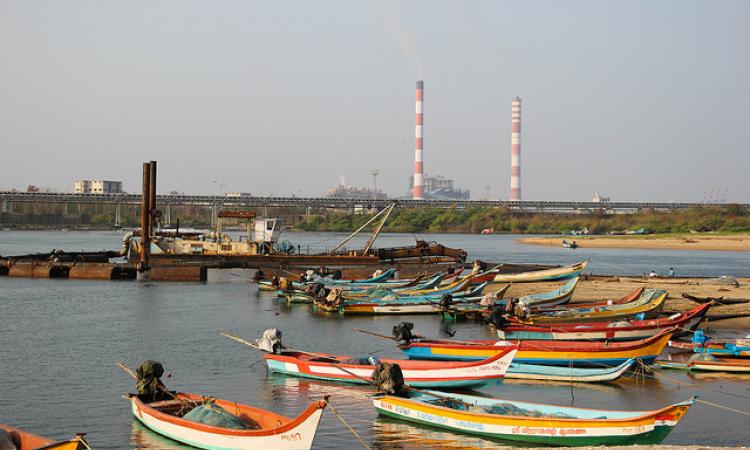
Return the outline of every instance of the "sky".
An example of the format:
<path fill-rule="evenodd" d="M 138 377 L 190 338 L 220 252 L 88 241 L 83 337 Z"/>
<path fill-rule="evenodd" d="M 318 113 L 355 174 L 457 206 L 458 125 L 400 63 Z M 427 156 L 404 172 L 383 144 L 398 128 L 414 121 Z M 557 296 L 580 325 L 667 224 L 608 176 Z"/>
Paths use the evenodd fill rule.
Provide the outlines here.
<path fill-rule="evenodd" d="M 70 192 L 76 179 L 122 179 L 126 191 L 139 192 L 142 160 L 159 161 L 158 191 L 212 194 L 237 191 L 261 195 L 321 196 L 344 175 L 348 184 L 372 187 L 372 169 L 378 169 L 377 185 L 390 195 L 405 196 L 414 164 L 414 87 L 416 78 L 424 77 L 424 167 L 427 175 L 444 175 L 479 199 L 509 197 L 511 98 L 523 98 L 521 197 L 526 200 L 590 200 L 595 191 L 616 201 L 704 201 L 750 202 L 750 1 L 439 1 L 150 1 L 0 1 L 0 189 L 25 188 L 28 183 Z"/>

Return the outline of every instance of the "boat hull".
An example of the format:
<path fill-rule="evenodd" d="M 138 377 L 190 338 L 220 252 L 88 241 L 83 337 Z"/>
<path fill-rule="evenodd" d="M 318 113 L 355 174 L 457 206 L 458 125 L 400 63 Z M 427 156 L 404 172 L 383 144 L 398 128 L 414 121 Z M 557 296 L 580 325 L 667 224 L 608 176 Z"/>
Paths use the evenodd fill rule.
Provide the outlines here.
<path fill-rule="evenodd" d="M 269 412 L 267 414 L 284 419 L 286 423 L 276 428 L 257 430 L 238 430 L 221 428 L 192 422 L 155 410 L 139 400 L 136 396 L 131 396 L 131 409 L 135 418 L 150 429 L 173 440 L 203 449 L 212 450 L 306 450 L 311 448 L 326 401 L 322 401 L 311 404 L 298 418 L 290 420 Z M 216 400 L 230 412 L 236 408 L 250 408 L 235 403 Z"/>
<path fill-rule="evenodd" d="M 553 281 L 562 280 L 579 276 L 585 268 L 588 262 L 586 261 L 580 263 L 558 268 L 514 274 L 498 274 L 493 277 L 493 283 L 510 283 Z"/>
<path fill-rule="evenodd" d="M 393 418 L 487 438 L 521 442 L 532 444 L 557 446 L 650 445 L 661 443 L 684 415 L 692 404 L 692 400 L 653 411 L 621 412 L 588 410 L 511 402 L 547 412 L 583 412 L 588 418 L 562 419 L 547 417 L 514 416 L 471 412 L 452 409 L 423 402 L 391 396 L 383 396 L 372 399 L 378 414 Z M 476 397 L 461 395 L 449 395 L 469 402 Z M 616 417 L 611 419 L 595 418 L 597 413 L 605 417 L 612 415 Z"/>
<path fill-rule="evenodd" d="M 54 450 L 82 450 L 89 447 L 84 441 L 83 434 L 78 434 L 72 439 L 61 441 L 54 441 L 45 437 L 34 434 L 24 430 L 0 423 L 0 429 L 5 431 L 12 435 L 18 442 L 19 450 L 31 450 L 35 449 Z"/>
<path fill-rule="evenodd" d="M 412 387 L 420 388 L 443 387 L 458 388 L 475 387 L 495 383 L 502 378 L 508 369 L 516 352 L 516 346 L 504 349 L 503 353 L 498 353 L 478 362 L 449 362 L 398 360 L 380 360 L 384 362 L 399 364 L 402 370 L 404 381 Z M 328 362 L 322 361 L 318 358 L 301 358 L 296 355 L 274 354 L 264 355 L 269 371 L 288 375 L 321 380 L 360 384 L 366 384 L 372 377 L 374 366 L 370 365 Z M 347 357 L 338 357 L 331 355 L 330 359 L 335 358 L 340 361 L 345 361 Z"/>
<path fill-rule="evenodd" d="M 513 362 L 526 364 L 581 367 L 604 367 L 617 366 L 630 359 L 638 359 L 646 364 L 651 364 L 667 345 L 671 335 L 671 330 L 664 330 L 659 334 L 644 340 L 610 344 L 606 343 L 566 341 L 521 341 Z M 472 341 L 468 343 L 445 341 L 426 341 L 414 342 L 399 348 L 411 359 L 474 361 L 488 358 L 500 351 L 509 343 L 505 341 Z"/>
<path fill-rule="evenodd" d="M 518 363 L 512 363 L 504 378 L 509 379 L 519 379 L 545 381 L 566 382 L 588 382 L 590 383 L 614 381 L 623 375 L 626 371 L 632 367 L 635 362 L 633 359 L 629 359 L 620 365 L 610 368 L 590 368 L 560 367 L 541 365 L 534 365 Z"/>
<path fill-rule="evenodd" d="M 711 305 L 705 304 L 687 312 L 672 320 L 666 319 L 656 319 L 640 321 L 635 321 L 623 326 L 610 326 L 600 323 L 579 324 L 574 326 L 566 326 L 565 324 L 548 326 L 537 326 L 511 325 L 497 331 L 498 338 L 512 340 L 562 340 L 625 341 L 643 339 L 653 336 L 665 329 L 678 327 L 672 337 L 677 337 L 695 330 L 704 319 Z"/>

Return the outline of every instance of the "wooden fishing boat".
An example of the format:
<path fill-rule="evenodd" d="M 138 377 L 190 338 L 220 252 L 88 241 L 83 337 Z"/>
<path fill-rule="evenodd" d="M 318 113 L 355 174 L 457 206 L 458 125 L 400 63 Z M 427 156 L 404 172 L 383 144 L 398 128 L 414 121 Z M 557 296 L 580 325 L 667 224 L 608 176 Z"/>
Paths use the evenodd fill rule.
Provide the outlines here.
<path fill-rule="evenodd" d="M 635 364 L 635 360 L 631 358 L 627 360 L 618 366 L 601 368 L 590 368 L 562 367 L 519 363 L 513 362 L 505 375 L 504 379 L 517 379 L 551 381 L 574 382 L 606 382 L 616 380 Z"/>
<path fill-rule="evenodd" d="M 606 340 L 610 341 L 643 339 L 654 335 L 664 329 L 677 327 L 673 337 L 680 336 L 696 330 L 704 319 L 711 306 L 710 304 L 703 304 L 691 310 L 673 315 L 668 317 L 645 320 L 623 321 L 604 323 L 585 323 L 569 324 L 535 325 L 512 324 L 497 330 L 498 338 L 514 340 Z"/>
<path fill-rule="evenodd" d="M 531 306 L 533 312 L 537 307 L 549 305 L 561 305 L 567 303 L 572 297 L 573 293 L 579 282 L 580 277 L 574 277 L 567 282 L 561 288 L 548 292 L 523 296 L 519 300 Z M 477 316 L 481 314 L 488 315 L 491 313 L 491 305 L 480 305 L 473 303 L 461 303 L 441 312 L 443 319 L 448 320 L 456 320 L 460 318 L 473 317 Z M 501 299 L 493 304 L 504 306 L 509 299 Z M 508 287 L 512 284 L 508 284 L 500 292 L 499 297 L 505 294 Z"/>
<path fill-rule="evenodd" d="M 496 382 L 505 374 L 517 350 L 516 346 L 508 345 L 488 358 L 477 362 L 433 361 L 422 361 L 383 359 L 378 362 L 398 364 L 401 368 L 405 382 L 413 387 L 458 388 L 475 387 Z M 267 353 L 263 356 L 267 364 L 269 371 L 307 378 L 350 383 L 364 384 L 371 379 L 375 365 L 365 358 L 352 358 L 348 356 L 341 356 L 293 351 L 286 351 L 280 354 Z"/>
<path fill-rule="evenodd" d="M 132 413 L 135 418 L 153 431 L 185 444 L 202 449 L 243 450 L 294 450 L 311 448 L 322 413 L 327 404 L 326 398 L 310 404 L 297 418 L 288 418 L 269 411 L 225 400 L 211 399 L 212 403 L 237 416 L 247 428 L 239 429 L 208 425 L 183 418 L 186 403 L 206 404 L 207 399 L 199 395 L 187 393 L 176 393 L 174 399 L 151 402 L 142 401 L 137 395 L 130 395 Z"/>
<path fill-rule="evenodd" d="M 708 354 L 693 355 L 690 359 L 684 361 L 664 360 L 656 360 L 654 365 L 660 368 L 704 372 L 720 372 L 743 373 L 750 373 L 750 359 L 736 358 L 721 358 Z"/>
<path fill-rule="evenodd" d="M 390 298 L 386 297 L 363 300 L 342 299 L 342 301 L 315 300 L 315 305 L 319 310 L 347 315 L 402 315 L 425 314 L 439 314 L 445 310 L 440 304 L 440 297 L 423 296 L 421 297 L 398 297 Z M 481 301 L 482 297 L 474 296 L 484 288 L 484 283 L 465 293 L 452 296 L 451 308 L 474 304 Z M 506 285 L 494 295 L 502 296 L 507 290 L 509 285 Z"/>
<path fill-rule="evenodd" d="M 71 439 L 61 441 L 57 441 L 44 437 L 1 423 L 0 424 L 0 430 L 5 431 L 10 439 L 18 450 L 81 450 L 90 448 L 84 439 L 84 434 L 77 434 Z M 3 444 L 2 439 L 0 439 L 0 444 Z"/>
<path fill-rule="evenodd" d="M 645 289 L 639 300 L 623 305 L 611 305 L 588 308 L 571 308 L 547 314 L 533 314 L 529 320 L 522 323 L 533 324 L 552 324 L 594 322 L 607 322 L 615 320 L 631 318 L 638 316 L 645 318 L 656 317 L 663 307 L 668 295 L 666 291 L 659 289 Z"/>
<path fill-rule="evenodd" d="M 750 373 L 750 359 L 732 358 L 722 358 L 707 354 L 700 354 L 693 357 L 687 362 L 689 370 L 694 371 L 730 372 Z"/>
<path fill-rule="evenodd" d="M 426 392 L 411 392 L 407 398 L 388 395 L 373 396 L 374 406 L 379 414 L 407 421 L 495 439 L 515 441 L 531 444 L 557 446 L 584 446 L 658 444 L 663 441 L 672 429 L 682 418 L 693 403 L 693 399 L 652 411 L 621 411 L 589 409 L 540 404 L 456 394 Z"/>
<path fill-rule="evenodd" d="M 575 290 L 579 283 L 580 277 L 577 276 L 570 279 L 562 286 L 558 289 L 542 293 L 525 295 L 519 298 L 519 300 L 524 302 L 531 307 L 534 308 L 545 306 L 561 305 L 569 302 L 573 295 Z"/>
<path fill-rule="evenodd" d="M 746 356 L 750 356 L 750 338 L 719 338 L 707 336 L 703 330 L 698 330 L 693 333 L 689 342 L 672 340 L 668 344 L 670 348 L 674 348 L 682 350 L 692 351 L 696 353 L 708 353 L 721 356 L 732 356 L 737 357 Z"/>
<path fill-rule="evenodd" d="M 507 283 L 511 282 L 516 283 L 529 282 L 552 281 L 561 280 L 580 276 L 587 265 L 589 261 L 585 261 L 562 267 L 550 269 L 513 274 L 496 274 L 492 281 L 496 282 Z"/>
<path fill-rule="evenodd" d="M 643 298 L 645 287 L 641 287 L 636 289 L 624 296 L 618 299 L 602 300 L 600 301 L 576 303 L 568 305 L 532 305 L 532 311 L 540 313 L 550 313 L 558 311 L 564 311 L 573 308 L 586 308 L 607 307 L 617 305 L 622 305 L 631 304 Z"/>
<path fill-rule="evenodd" d="M 638 359 L 649 365 L 663 350 L 675 329 L 666 329 L 649 338 L 634 341 L 614 342 L 562 341 L 509 341 L 475 340 L 464 341 L 417 339 L 399 347 L 410 359 L 475 361 L 488 358 L 510 345 L 519 346 L 513 362 L 530 364 L 577 367 L 598 367 L 617 366 L 629 359 Z"/>

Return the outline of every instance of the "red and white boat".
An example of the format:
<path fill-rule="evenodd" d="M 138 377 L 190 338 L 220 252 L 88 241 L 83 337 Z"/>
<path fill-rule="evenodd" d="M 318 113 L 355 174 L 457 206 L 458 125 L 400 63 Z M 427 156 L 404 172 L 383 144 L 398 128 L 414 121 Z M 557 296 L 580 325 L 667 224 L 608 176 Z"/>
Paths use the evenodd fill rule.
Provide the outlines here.
<path fill-rule="evenodd" d="M 326 399 L 313 402 L 296 418 L 288 418 L 269 411 L 229 401 L 217 399 L 211 401 L 233 415 L 248 427 L 241 429 L 215 426 L 184 419 L 185 405 L 205 404 L 206 398 L 199 395 L 188 393 L 176 393 L 173 399 L 151 402 L 144 402 L 136 395 L 130 395 L 133 416 L 153 431 L 179 442 L 202 449 L 243 450 L 298 450 L 311 448 L 323 410 L 327 405 Z"/>
<path fill-rule="evenodd" d="M 420 361 L 401 359 L 382 359 L 378 362 L 400 365 L 405 383 L 416 388 L 458 388 L 475 387 L 498 381 L 504 376 L 519 347 L 510 344 L 498 349 L 487 358 L 472 362 L 444 361 Z M 341 356 L 293 351 L 286 351 L 281 354 L 266 353 L 264 355 L 269 371 L 302 377 L 322 380 L 364 384 L 370 380 L 376 365 L 354 360 L 348 356 Z"/>

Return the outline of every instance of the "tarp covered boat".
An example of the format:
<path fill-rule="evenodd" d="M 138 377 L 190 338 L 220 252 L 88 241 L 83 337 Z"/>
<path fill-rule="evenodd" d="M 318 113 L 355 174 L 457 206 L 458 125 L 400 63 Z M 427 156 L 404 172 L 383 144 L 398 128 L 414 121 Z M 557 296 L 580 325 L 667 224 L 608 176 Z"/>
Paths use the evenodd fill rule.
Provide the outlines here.
<path fill-rule="evenodd" d="M 450 393 L 412 392 L 408 398 L 386 395 L 373 396 L 374 406 L 379 414 L 389 417 L 489 438 L 516 441 L 531 444 L 557 446 L 586 446 L 652 444 L 660 444 L 682 418 L 693 403 L 693 399 L 652 411 L 620 411 L 587 409 L 505 400 Z"/>

